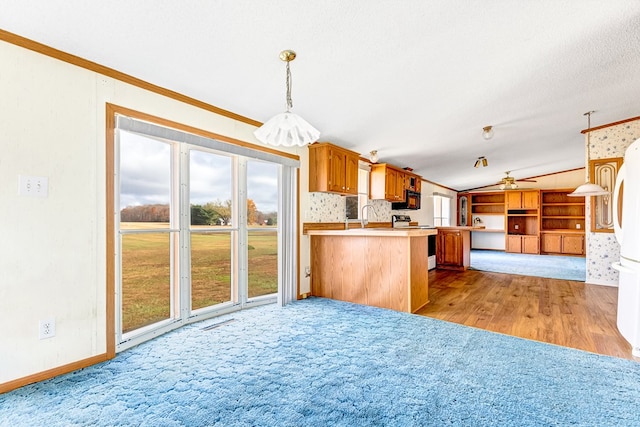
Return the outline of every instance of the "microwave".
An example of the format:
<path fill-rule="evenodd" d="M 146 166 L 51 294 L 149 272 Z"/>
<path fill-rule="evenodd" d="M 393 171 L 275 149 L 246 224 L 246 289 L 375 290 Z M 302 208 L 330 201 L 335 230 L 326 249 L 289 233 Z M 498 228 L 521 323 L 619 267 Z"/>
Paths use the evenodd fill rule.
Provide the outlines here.
<path fill-rule="evenodd" d="M 406 190 L 405 197 L 405 201 L 401 202 L 392 202 L 392 210 L 416 210 L 420 209 L 421 203 L 421 193 L 410 190 Z"/>

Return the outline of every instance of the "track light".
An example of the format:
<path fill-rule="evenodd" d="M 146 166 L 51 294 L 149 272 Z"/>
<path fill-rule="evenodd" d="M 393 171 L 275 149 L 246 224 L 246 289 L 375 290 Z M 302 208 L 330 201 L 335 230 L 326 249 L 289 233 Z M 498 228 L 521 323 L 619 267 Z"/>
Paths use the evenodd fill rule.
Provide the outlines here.
<path fill-rule="evenodd" d="M 488 160 L 483 156 L 480 157 L 479 156 L 474 165 L 475 169 L 476 168 L 480 167 L 481 164 L 483 168 L 488 166 Z"/>

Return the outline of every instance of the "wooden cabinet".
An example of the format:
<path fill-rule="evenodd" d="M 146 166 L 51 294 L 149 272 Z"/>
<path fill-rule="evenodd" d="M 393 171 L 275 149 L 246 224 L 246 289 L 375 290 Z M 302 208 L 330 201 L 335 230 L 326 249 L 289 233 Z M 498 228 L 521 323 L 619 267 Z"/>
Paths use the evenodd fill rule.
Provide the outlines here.
<path fill-rule="evenodd" d="M 421 191 L 421 186 L 422 178 L 419 176 L 410 172 L 404 172 L 404 179 L 403 177 L 404 185 L 404 189 L 407 190 L 420 193 Z"/>
<path fill-rule="evenodd" d="M 466 270 L 470 264 L 470 230 L 446 229 L 439 228 L 438 231 L 436 249 L 436 262 L 437 268 L 457 270 Z"/>
<path fill-rule="evenodd" d="M 541 252 L 546 253 L 569 255 L 576 255 L 581 256 L 585 255 L 584 234 L 574 232 L 568 233 L 543 233 L 541 239 Z"/>
<path fill-rule="evenodd" d="M 343 194 L 357 194 L 358 190 L 358 184 L 359 154 L 331 144 L 322 142 L 309 145 L 309 192 L 329 192 Z"/>
<path fill-rule="evenodd" d="M 505 196 L 506 202 L 506 209 L 509 210 L 520 209 L 529 210 L 534 209 L 538 209 L 539 205 L 539 200 L 540 194 L 539 190 L 530 190 L 526 191 L 507 191 Z"/>
<path fill-rule="evenodd" d="M 374 164 L 371 166 L 370 181 L 370 195 L 371 199 L 382 199 L 394 202 L 405 201 L 405 173 L 401 170 L 387 164 L 381 164 Z"/>
<path fill-rule="evenodd" d="M 506 252 L 518 253 L 533 254 L 539 254 L 539 240 L 538 236 L 532 235 L 507 235 Z"/>
<path fill-rule="evenodd" d="M 567 196 L 574 189 L 554 189 L 552 190 L 541 190 L 541 252 L 546 253 L 585 256 L 584 236 L 585 218 L 585 198 Z"/>
<path fill-rule="evenodd" d="M 505 221 L 506 237 L 506 251 L 518 253 L 536 254 L 540 254 L 539 241 L 539 206 L 540 190 L 528 190 L 526 191 L 507 191 L 505 194 L 505 205 L 506 217 Z"/>

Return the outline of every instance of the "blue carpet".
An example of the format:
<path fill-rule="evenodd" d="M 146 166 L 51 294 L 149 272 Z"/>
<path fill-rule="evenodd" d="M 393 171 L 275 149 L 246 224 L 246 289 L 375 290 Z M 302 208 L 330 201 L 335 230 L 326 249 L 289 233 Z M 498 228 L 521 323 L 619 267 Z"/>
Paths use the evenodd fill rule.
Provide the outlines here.
<path fill-rule="evenodd" d="M 470 267 L 476 270 L 550 278 L 569 280 L 582 281 L 586 281 L 586 263 L 585 258 L 581 257 L 560 256 L 552 255 L 534 255 L 511 253 L 507 253 L 502 251 L 484 250 L 475 250 L 471 250 Z"/>
<path fill-rule="evenodd" d="M 533 426 L 570 425 L 591 426 L 640 426 L 640 363 L 502 335 L 420 316 L 312 297 L 281 308 L 274 305 L 253 308 L 182 328 L 119 354 L 114 360 L 0 395 L 0 426 L 253 426 Z M 228 319 L 236 320 L 205 331 L 201 329 Z"/>

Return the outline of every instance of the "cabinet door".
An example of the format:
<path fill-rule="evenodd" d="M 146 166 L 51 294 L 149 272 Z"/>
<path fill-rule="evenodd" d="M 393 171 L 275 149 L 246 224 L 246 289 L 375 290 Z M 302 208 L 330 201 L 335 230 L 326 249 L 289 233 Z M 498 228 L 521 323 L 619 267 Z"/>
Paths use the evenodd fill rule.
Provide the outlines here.
<path fill-rule="evenodd" d="M 468 219 L 469 215 L 469 200 L 467 195 L 460 195 L 458 198 L 458 226 L 466 226 L 470 225 L 470 221 Z"/>
<path fill-rule="evenodd" d="M 346 157 L 342 151 L 332 148 L 330 151 L 330 160 L 329 164 L 330 172 L 330 183 L 329 187 L 330 191 L 341 193 L 345 191 L 346 186 L 345 177 L 346 163 L 345 165 Z"/>
<path fill-rule="evenodd" d="M 531 254 L 539 254 L 539 240 L 537 236 L 522 236 L 522 253 Z"/>
<path fill-rule="evenodd" d="M 507 236 L 506 247 L 506 252 L 518 253 L 522 253 L 522 240 L 520 235 L 509 235 Z"/>
<path fill-rule="evenodd" d="M 523 191 L 521 194 L 522 209 L 538 209 L 539 203 L 539 191 Z"/>
<path fill-rule="evenodd" d="M 463 247 L 462 236 L 460 232 L 455 230 L 438 230 L 438 252 L 440 256 L 439 264 L 453 266 L 463 266 L 463 256 L 462 251 Z"/>
<path fill-rule="evenodd" d="M 358 194 L 358 185 L 359 163 L 359 158 L 356 156 L 346 154 L 345 159 L 345 193 L 352 194 Z"/>
<path fill-rule="evenodd" d="M 507 210 L 514 209 L 522 209 L 522 199 L 520 191 L 506 191 L 505 194 L 505 203 Z"/>
<path fill-rule="evenodd" d="M 546 233 L 542 234 L 541 251 L 547 253 L 562 253 L 562 234 L 552 234 Z"/>
<path fill-rule="evenodd" d="M 562 236 L 562 253 L 567 254 L 580 255 L 584 255 L 584 236 L 580 235 L 574 235 L 566 234 Z"/>
<path fill-rule="evenodd" d="M 396 199 L 400 201 L 404 201 L 406 197 L 405 184 L 405 176 L 402 172 L 397 172 L 396 181 L 396 188 L 395 193 Z"/>
<path fill-rule="evenodd" d="M 392 169 L 387 169 L 385 179 L 385 199 L 392 201 L 396 201 L 396 190 L 397 176 L 398 172 Z"/>

